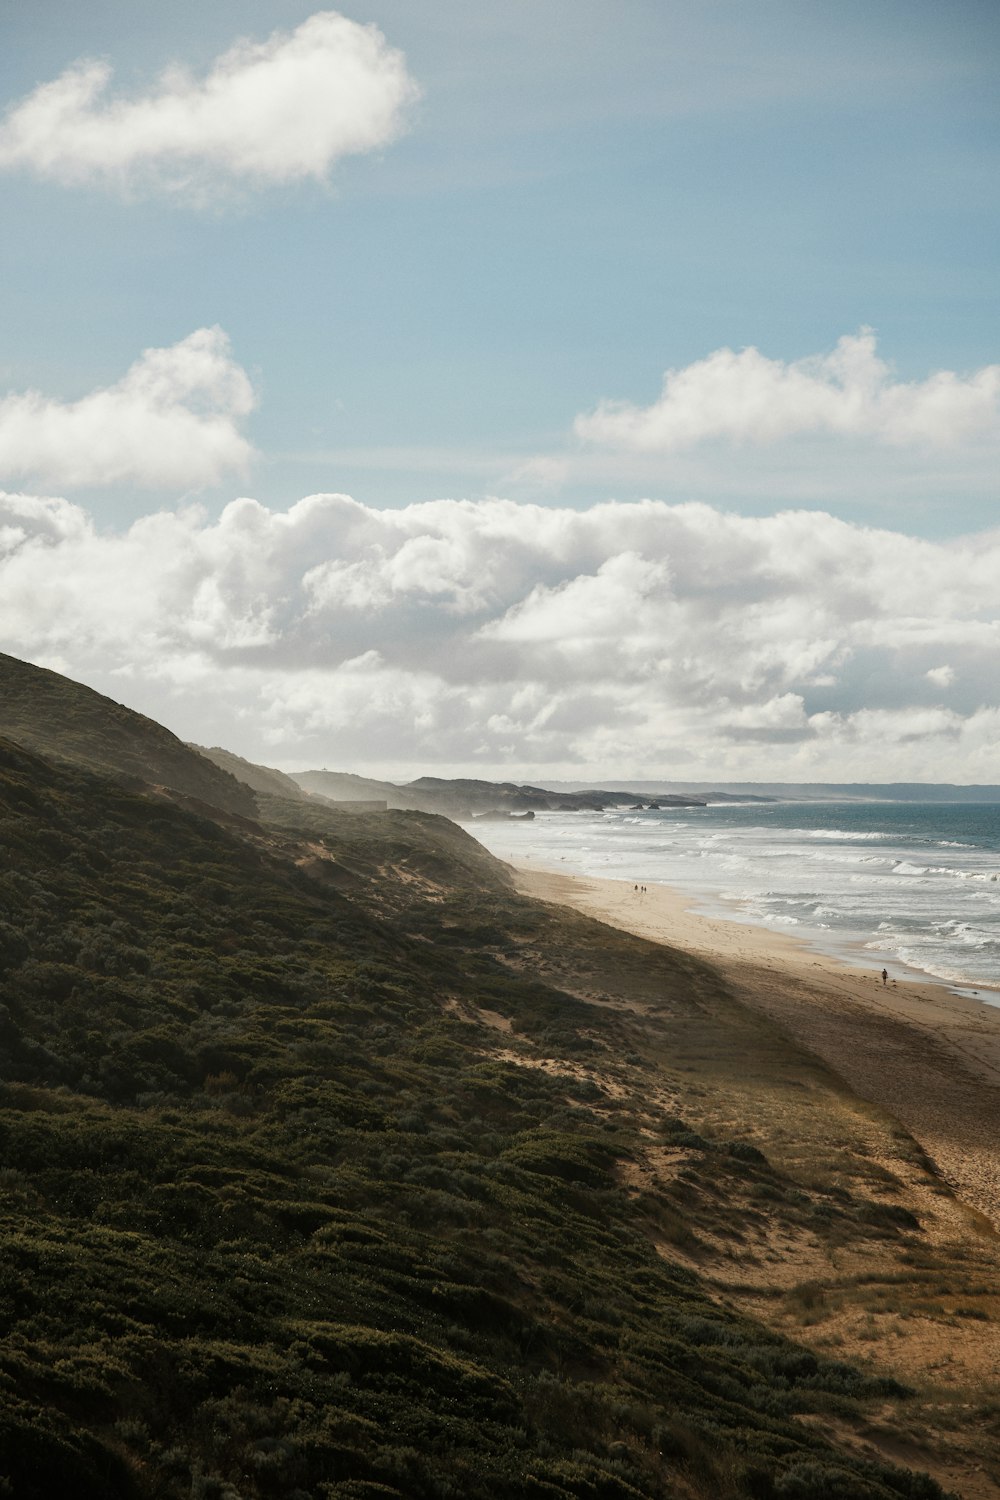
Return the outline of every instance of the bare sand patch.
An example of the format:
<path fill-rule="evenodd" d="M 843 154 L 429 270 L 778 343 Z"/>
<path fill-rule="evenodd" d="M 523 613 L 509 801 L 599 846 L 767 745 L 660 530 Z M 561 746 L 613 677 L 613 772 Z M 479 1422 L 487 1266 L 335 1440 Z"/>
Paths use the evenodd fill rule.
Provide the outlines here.
<path fill-rule="evenodd" d="M 593 879 L 531 869 L 518 871 L 518 886 L 529 895 L 574 908 L 627 931 L 708 959 L 727 979 L 740 1000 L 778 1022 L 786 1032 L 831 1066 L 856 1093 L 894 1115 L 917 1140 L 958 1196 L 1000 1228 L 1000 1010 L 936 984 L 899 981 L 883 987 L 878 973 L 840 963 L 790 938 L 760 928 L 696 914 L 685 896 L 658 885 L 638 895 L 629 882 Z"/>
<path fill-rule="evenodd" d="M 518 961 L 630 1027 L 650 1066 L 631 1078 L 630 1107 L 650 1117 L 646 1151 L 619 1169 L 620 1189 L 634 1195 L 672 1193 L 677 1214 L 661 1211 L 654 1242 L 667 1259 L 690 1263 L 718 1298 L 831 1357 L 841 1357 L 912 1386 L 917 1398 L 851 1433 L 858 1450 L 924 1468 L 965 1500 L 1000 1500 L 1000 1279 L 997 1275 L 1000 1205 L 1000 1012 L 938 984 L 901 981 L 883 987 L 878 973 L 822 956 L 800 942 L 743 924 L 696 914 L 682 895 L 658 886 L 638 894 L 630 883 L 530 870 L 516 872 L 521 892 L 672 949 L 674 972 L 685 974 L 683 998 L 660 981 L 654 955 L 582 935 L 550 960 L 536 947 L 524 947 Z M 750 1189 L 713 1208 L 688 1185 L 690 1152 L 657 1138 L 654 1111 L 676 1112 L 719 1143 L 730 1137 L 758 1148 L 800 1190 L 773 1202 Z M 913 1230 L 866 1237 L 809 1216 L 819 1204 L 838 1205 L 838 1193 L 874 1213 L 912 1215 Z M 613 1057 L 592 1059 L 589 1070 L 604 1088 L 615 1071 Z"/>

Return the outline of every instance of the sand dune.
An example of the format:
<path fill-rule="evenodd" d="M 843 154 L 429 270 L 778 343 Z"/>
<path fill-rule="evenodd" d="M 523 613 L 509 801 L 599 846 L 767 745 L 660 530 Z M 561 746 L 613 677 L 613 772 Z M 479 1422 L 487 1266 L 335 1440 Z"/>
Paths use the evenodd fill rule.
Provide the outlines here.
<path fill-rule="evenodd" d="M 542 899 L 569 906 L 635 934 L 693 953 L 714 963 L 742 1001 L 778 1022 L 786 1031 L 832 1066 L 859 1095 L 893 1114 L 919 1142 L 957 1195 L 1000 1227 L 1000 1009 L 933 983 L 895 981 L 883 986 L 878 972 L 844 964 L 818 953 L 799 941 L 757 927 L 696 914 L 683 894 L 658 885 L 638 894 L 630 883 L 521 868 L 518 877 L 522 890 Z"/>

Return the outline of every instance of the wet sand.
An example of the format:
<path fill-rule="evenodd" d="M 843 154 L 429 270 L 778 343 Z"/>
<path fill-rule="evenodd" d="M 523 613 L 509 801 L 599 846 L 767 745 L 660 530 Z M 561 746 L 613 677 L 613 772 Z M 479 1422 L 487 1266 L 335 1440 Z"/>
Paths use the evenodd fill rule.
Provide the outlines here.
<path fill-rule="evenodd" d="M 684 895 L 657 884 L 638 894 L 631 883 L 521 867 L 517 871 L 519 889 L 537 898 L 573 908 L 619 928 L 694 954 L 715 965 L 741 1001 L 778 1022 L 788 1033 L 834 1068 L 856 1093 L 893 1114 L 919 1142 L 956 1194 L 1000 1228 L 1000 1009 L 937 984 L 899 979 L 883 986 L 879 972 L 842 963 L 791 938 L 757 927 L 696 914 Z"/>

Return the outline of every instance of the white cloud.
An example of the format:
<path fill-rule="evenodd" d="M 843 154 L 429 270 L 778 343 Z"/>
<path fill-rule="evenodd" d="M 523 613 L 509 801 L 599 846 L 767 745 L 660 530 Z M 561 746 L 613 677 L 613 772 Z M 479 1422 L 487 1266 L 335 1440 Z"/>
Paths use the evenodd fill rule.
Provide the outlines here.
<path fill-rule="evenodd" d="M 517 491 L 529 494 L 540 493 L 553 493 L 564 487 L 570 475 L 571 467 L 568 458 L 549 455 L 536 455 L 525 460 L 504 476 L 504 483 Z"/>
<path fill-rule="evenodd" d="M 254 452 L 237 425 L 255 406 L 254 390 L 245 371 L 233 360 L 226 334 L 219 327 L 199 329 L 171 347 L 147 349 L 116 385 L 92 392 L 76 402 L 59 402 L 34 391 L 0 397 L 0 477 L 36 476 L 45 482 L 72 487 L 127 482 L 150 487 L 207 485 L 231 471 L 245 471 Z"/>
<path fill-rule="evenodd" d="M 593 412 L 577 417 L 574 431 L 583 441 L 639 452 L 674 452 L 718 437 L 738 443 L 770 444 L 805 432 L 869 438 L 888 444 L 948 445 L 1000 430 L 1000 365 L 990 365 L 964 378 L 950 371 L 938 371 L 920 383 L 894 380 L 889 366 L 877 356 L 875 335 L 868 328 L 842 337 L 832 353 L 789 362 L 767 358 L 752 346 L 739 352 L 724 348 L 681 369 L 667 371 L 659 399 L 644 408 L 626 402 L 604 401 Z"/>
<path fill-rule="evenodd" d="M 583 511 L 511 503 L 441 501 L 381 512 L 340 495 L 316 495 L 281 513 L 241 499 L 212 521 L 197 509 L 147 516 L 122 534 L 99 534 L 81 509 L 62 501 L 10 495 L 0 500 L 0 641 L 3 649 L 66 670 L 200 742 L 220 743 L 263 761 L 374 769 L 390 775 L 463 769 L 501 776 L 643 776 L 784 780 L 996 780 L 995 747 L 1000 714 L 1000 531 L 942 544 L 858 526 L 812 511 L 747 519 L 698 504 L 602 504 Z"/>
<path fill-rule="evenodd" d="M 196 194 L 221 181 L 258 185 L 325 179 L 338 158 L 382 148 L 402 132 L 404 112 L 419 94 L 402 57 L 375 26 L 360 25 L 330 10 L 313 15 L 291 33 L 275 32 L 266 42 L 241 41 L 218 58 L 205 78 L 196 78 L 180 66 L 166 70 L 150 93 L 132 98 L 106 96 L 113 70 L 105 61 L 82 60 L 11 108 L 0 126 L 0 167 L 22 167 L 64 183 L 95 183 L 125 188 L 156 187 Z"/>

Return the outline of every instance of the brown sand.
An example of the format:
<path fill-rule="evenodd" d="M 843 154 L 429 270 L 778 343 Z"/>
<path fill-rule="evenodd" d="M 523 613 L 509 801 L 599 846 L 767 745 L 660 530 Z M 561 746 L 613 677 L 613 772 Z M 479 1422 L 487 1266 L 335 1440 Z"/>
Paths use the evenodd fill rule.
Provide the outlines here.
<path fill-rule="evenodd" d="M 919 1142 L 957 1195 L 1000 1227 L 1000 1009 L 931 983 L 892 981 L 884 987 L 878 973 L 838 962 L 793 939 L 760 928 L 695 914 L 685 896 L 660 885 L 638 894 L 631 883 L 520 868 L 517 881 L 524 893 L 578 910 L 624 930 L 700 956 L 721 971 L 741 1001 L 777 1021 L 784 1030 L 834 1068 L 856 1093 L 894 1115 Z"/>

